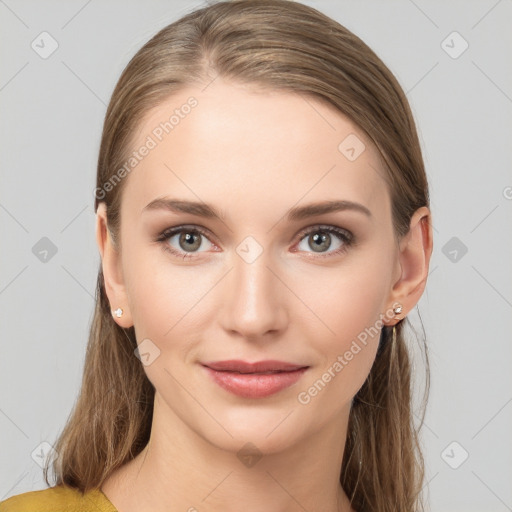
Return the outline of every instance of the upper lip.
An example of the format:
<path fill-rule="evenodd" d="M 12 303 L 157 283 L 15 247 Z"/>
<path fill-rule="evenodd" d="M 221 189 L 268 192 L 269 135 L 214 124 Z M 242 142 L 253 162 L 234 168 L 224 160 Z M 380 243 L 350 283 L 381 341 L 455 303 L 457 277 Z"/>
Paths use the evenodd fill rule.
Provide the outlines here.
<path fill-rule="evenodd" d="M 273 371 L 292 371 L 306 367 L 305 365 L 295 364 L 274 360 L 265 360 L 252 363 L 239 360 L 227 360 L 223 361 L 214 361 L 202 363 L 204 365 L 214 370 L 223 371 L 234 371 L 242 373 L 257 373 Z"/>

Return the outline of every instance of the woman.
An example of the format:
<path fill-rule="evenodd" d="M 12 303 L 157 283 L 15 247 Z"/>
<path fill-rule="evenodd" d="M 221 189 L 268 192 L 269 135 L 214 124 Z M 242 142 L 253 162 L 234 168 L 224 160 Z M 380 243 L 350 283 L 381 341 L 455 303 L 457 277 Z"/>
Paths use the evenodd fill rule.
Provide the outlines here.
<path fill-rule="evenodd" d="M 423 462 L 412 412 L 411 368 L 403 325 L 424 291 L 433 244 L 428 186 L 414 122 L 402 88 L 378 57 L 353 33 L 314 9 L 288 0 L 237 0 L 217 3 L 195 11 L 163 29 L 138 51 L 119 78 L 106 114 L 99 157 L 96 189 L 97 241 L 102 260 L 98 276 L 97 300 L 79 399 L 55 447 L 54 487 L 13 497 L 0 505 L 0 510 L 105 510 L 122 512 L 171 510 L 248 511 L 410 511 L 422 509 Z"/>

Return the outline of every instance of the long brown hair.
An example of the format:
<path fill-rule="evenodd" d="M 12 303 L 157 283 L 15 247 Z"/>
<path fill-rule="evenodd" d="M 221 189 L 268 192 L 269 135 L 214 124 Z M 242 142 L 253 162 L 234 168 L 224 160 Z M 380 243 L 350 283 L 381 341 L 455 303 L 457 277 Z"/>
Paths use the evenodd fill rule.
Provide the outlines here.
<path fill-rule="evenodd" d="M 121 198 L 126 179 L 108 187 L 129 155 L 132 138 L 145 114 L 174 93 L 193 83 L 207 84 L 218 76 L 238 82 L 308 95 L 332 105 L 359 127 L 375 145 L 382 161 L 391 197 L 394 232 L 397 239 L 408 233 L 411 216 L 420 207 L 429 205 L 428 185 L 414 120 L 404 92 L 392 73 L 369 47 L 349 30 L 315 9 L 290 0 L 235 0 L 217 2 L 189 13 L 161 30 L 140 49 L 125 68 L 114 90 L 105 117 L 98 162 L 95 196 L 95 212 L 101 200 L 106 203 L 109 228 L 114 239 L 118 241 Z M 96 303 L 86 355 L 81 391 L 63 431 L 55 444 L 57 456 L 46 465 L 44 473 L 47 484 L 50 464 L 55 475 L 55 484 L 71 486 L 83 492 L 100 486 L 113 471 L 136 456 L 149 441 L 153 410 L 154 389 L 133 351 L 137 345 L 134 328 L 123 329 L 113 320 L 100 264 L 98 273 Z M 430 385 L 427 349 L 424 338 L 422 346 L 426 365 L 426 384 L 419 427 L 414 420 L 410 355 L 404 334 L 405 318 L 396 325 L 396 341 L 392 342 L 390 326 L 383 326 L 376 358 L 367 379 L 353 400 L 341 472 L 341 484 L 357 511 L 407 512 L 424 510 L 421 491 L 424 475 L 424 463 L 419 437 Z"/>

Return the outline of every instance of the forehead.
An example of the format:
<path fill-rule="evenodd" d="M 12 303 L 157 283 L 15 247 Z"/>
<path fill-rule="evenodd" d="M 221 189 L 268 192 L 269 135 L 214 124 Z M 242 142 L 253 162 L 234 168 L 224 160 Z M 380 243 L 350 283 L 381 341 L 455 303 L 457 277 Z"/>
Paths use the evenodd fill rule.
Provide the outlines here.
<path fill-rule="evenodd" d="M 130 173 L 123 194 L 123 208 L 138 217 L 144 206 L 154 199 L 165 195 L 217 205 L 229 216 L 229 210 L 239 208 L 261 216 L 281 206 L 286 210 L 299 202 L 345 199 L 359 202 L 372 209 L 389 209 L 389 200 L 381 163 L 377 151 L 360 129 L 333 107 L 312 97 L 291 92 L 259 90 L 240 84 L 226 83 L 219 78 L 207 86 L 191 86 L 177 93 L 151 110 L 140 124 L 130 149 L 139 153 L 137 164 Z M 150 149 L 141 151 L 143 145 Z"/>

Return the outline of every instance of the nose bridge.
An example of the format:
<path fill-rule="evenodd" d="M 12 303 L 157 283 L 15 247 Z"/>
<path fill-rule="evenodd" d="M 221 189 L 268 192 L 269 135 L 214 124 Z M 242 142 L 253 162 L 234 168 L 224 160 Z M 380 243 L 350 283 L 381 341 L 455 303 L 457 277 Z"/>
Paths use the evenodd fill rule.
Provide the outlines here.
<path fill-rule="evenodd" d="M 224 328 L 231 331 L 236 331 L 243 337 L 256 338 L 270 331 L 277 331 L 283 327 L 285 319 L 285 307 L 281 300 L 282 296 L 281 284 L 274 274 L 268 267 L 273 267 L 270 251 L 266 250 L 252 237 L 247 237 L 236 249 L 236 254 L 233 254 L 233 267 L 225 284 L 229 298 L 224 305 L 223 320 Z"/>

